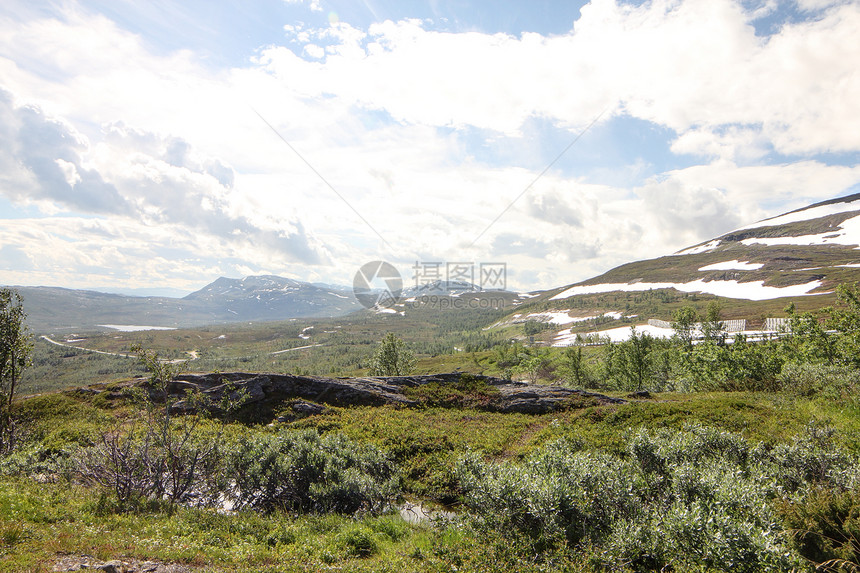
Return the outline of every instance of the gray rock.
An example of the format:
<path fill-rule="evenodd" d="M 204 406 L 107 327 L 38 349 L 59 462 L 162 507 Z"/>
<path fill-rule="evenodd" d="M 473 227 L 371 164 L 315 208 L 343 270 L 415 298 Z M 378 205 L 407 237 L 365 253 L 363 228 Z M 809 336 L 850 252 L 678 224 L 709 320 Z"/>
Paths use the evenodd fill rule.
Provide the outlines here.
<path fill-rule="evenodd" d="M 323 406 L 302 401 L 293 404 L 292 408 L 295 412 L 306 416 L 319 415 L 326 413 L 329 410 Z"/>
<path fill-rule="evenodd" d="M 97 568 L 97 570 L 102 571 L 106 573 L 125 573 L 126 569 L 121 561 L 116 560 L 112 560 L 101 564 Z"/>
<path fill-rule="evenodd" d="M 265 402 L 277 403 L 285 400 L 301 398 L 292 408 L 296 415 L 285 414 L 277 419 L 282 422 L 292 421 L 301 416 L 323 414 L 327 409 L 318 403 L 334 406 L 364 406 L 397 405 L 407 407 L 419 405 L 417 401 L 407 397 L 403 390 L 430 383 L 453 384 L 459 380 L 460 373 L 388 377 L 330 378 L 326 377 L 232 372 L 213 374 L 183 374 L 177 377 L 177 383 L 171 385 L 171 390 L 178 398 L 188 389 L 198 390 L 209 399 L 210 409 L 219 410 L 218 405 L 225 396 L 235 400 L 243 396 L 243 406 Z M 588 399 L 597 404 L 622 404 L 625 400 L 594 393 L 557 386 L 524 383 L 483 376 L 474 376 L 496 389 L 488 403 L 479 407 L 493 411 L 541 414 L 581 404 Z M 195 406 L 181 399 L 173 406 L 177 412 L 192 411 Z"/>

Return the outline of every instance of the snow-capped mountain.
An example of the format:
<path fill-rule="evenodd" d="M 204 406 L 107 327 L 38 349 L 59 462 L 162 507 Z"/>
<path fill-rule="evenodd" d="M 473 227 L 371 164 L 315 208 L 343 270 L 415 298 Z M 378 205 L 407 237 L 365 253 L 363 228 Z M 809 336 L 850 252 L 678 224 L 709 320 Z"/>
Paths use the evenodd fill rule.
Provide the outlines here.
<path fill-rule="evenodd" d="M 438 280 L 418 285 L 412 285 L 403 289 L 402 294 L 403 297 L 418 297 L 424 295 L 452 295 L 470 292 L 478 292 L 482 290 L 479 286 L 468 282 L 458 281 L 449 281 Z"/>
<path fill-rule="evenodd" d="M 219 320 L 228 319 L 231 314 L 245 320 L 274 320 L 298 317 L 326 317 L 343 315 L 362 308 L 351 291 L 322 287 L 291 279 L 269 275 L 246 277 L 242 279 L 231 279 L 222 277 L 203 288 L 184 297 L 184 301 L 203 302 Z"/>

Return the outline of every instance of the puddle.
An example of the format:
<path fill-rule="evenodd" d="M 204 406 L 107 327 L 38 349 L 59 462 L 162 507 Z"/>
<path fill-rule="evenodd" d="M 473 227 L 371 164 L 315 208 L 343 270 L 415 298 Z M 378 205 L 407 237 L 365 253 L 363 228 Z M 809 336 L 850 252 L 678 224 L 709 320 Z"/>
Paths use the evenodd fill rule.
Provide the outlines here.
<path fill-rule="evenodd" d="M 403 520 L 411 524 L 419 524 L 428 523 L 437 520 L 449 520 L 455 518 L 457 514 L 439 507 L 432 507 L 407 502 L 398 506 L 398 513 Z"/>

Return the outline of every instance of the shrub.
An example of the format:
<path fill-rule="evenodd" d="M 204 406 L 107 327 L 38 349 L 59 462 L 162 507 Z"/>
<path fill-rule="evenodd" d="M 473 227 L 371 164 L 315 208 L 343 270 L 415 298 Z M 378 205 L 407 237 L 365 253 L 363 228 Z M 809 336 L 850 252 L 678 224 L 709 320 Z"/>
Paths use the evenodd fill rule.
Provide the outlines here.
<path fill-rule="evenodd" d="M 627 438 L 626 456 L 582 452 L 582 444 L 559 441 L 548 443 L 519 465 L 487 463 L 473 454 L 461 458 L 456 470 L 468 507 L 476 514 L 472 525 L 485 535 L 525 535 L 531 537 L 534 550 L 574 544 L 590 552 L 594 565 L 613 569 L 734 571 L 789 570 L 805 566 L 801 557 L 791 546 L 771 502 L 793 492 L 793 499 L 802 501 L 807 492 L 822 487 L 843 491 L 856 491 L 858 459 L 833 445 L 832 431 L 813 424 L 790 443 L 774 447 L 751 446 L 739 435 L 697 425 L 688 425 L 682 430 L 634 431 Z M 831 552 L 834 557 L 852 558 L 853 529 L 857 525 L 856 507 L 842 508 L 840 550 Z"/>
<path fill-rule="evenodd" d="M 332 512 L 350 514 L 361 512 L 377 513 L 389 507 L 398 492 L 398 481 L 394 466 L 383 452 L 370 445 L 360 445 L 339 434 L 319 436 L 313 429 L 295 432 L 284 432 L 274 435 L 258 435 L 240 442 L 230 458 L 230 476 L 235 482 L 235 493 L 239 507 L 249 507 L 269 512 L 278 509 L 299 512 Z"/>
<path fill-rule="evenodd" d="M 133 428 L 129 430 L 116 430 L 103 434 L 95 446 L 80 449 L 74 456 L 75 471 L 86 481 L 98 484 L 110 490 L 115 494 L 120 506 L 133 510 L 146 500 L 158 500 L 165 499 L 172 503 L 189 501 L 196 498 L 204 501 L 218 489 L 213 481 L 219 474 L 220 456 L 220 439 L 208 440 L 191 429 L 170 424 L 163 434 L 153 432 L 151 427 Z"/>
<path fill-rule="evenodd" d="M 364 526 L 356 524 L 346 529 L 337 535 L 336 541 L 345 551 L 347 555 L 357 557 L 367 557 L 376 554 L 379 550 L 379 542 L 375 533 L 370 529 Z"/>
<path fill-rule="evenodd" d="M 57 449 L 40 443 L 20 447 L 11 454 L 0 459 L 0 475 L 17 475 L 28 476 L 41 475 L 43 479 L 63 479 L 71 477 L 73 465 L 70 459 L 73 453 L 71 449 Z"/>
<path fill-rule="evenodd" d="M 78 473 L 88 482 L 95 483 L 112 490 L 121 506 L 139 507 L 141 501 L 166 499 L 171 503 L 186 502 L 196 498 L 205 500 L 217 491 L 215 480 L 219 477 L 221 429 L 214 435 L 201 435 L 200 426 L 213 403 L 199 391 L 185 392 L 182 403 L 185 415 L 175 415 L 174 408 L 180 405 L 179 399 L 169 392 L 171 383 L 183 366 L 176 362 L 162 360 L 157 353 L 137 345 L 131 348 L 151 374 L 145 386 L 131 389 L 128 394 L 140 409 L 140 419 L 127 428 L 117 428 L 102 434 L 94 446 L 81 449 L 76 458 Z M 243 403 L 244 394 L 233 399 L 230 392 L 225 392 L 218 408 L 223 411 L 229 411 Z"/>
<path fill-rule="evenodd" d="M 846 398 L 853 399 L 860 388 L 860 371 L 850 366 L 831 364 L 820 364 L 806 362 L 802 363 L 789 363 L 784 366 L 779 376 L 779 381 L 781 389 L 800 396 L 812 396 L 818 394 L 823 394 L 835 398 Z"/>
<path fill-rule="evenodd" d="M 753 452 L 752 458 L 783 488 L 789 491 L 795 491 L 805 485 L 829 485 L 845 488 L 856 488 L 860 483 L 860 461 L 857 457 L 846 452 L 835 444 L 833 429 L 814 422 L 807 425 L 803 433 L 796 436 L 787 444 L 780 444 L 772 448 L 758 447 Z"/>
<path fill-rule="evenodd" d="M 486 463 L 474 454 L 463 457 L 456 468 L 456 474 L 466 495 L 466 503 L 486 524 L 501 530 L 515 528 L 533 535 L 540 543 L 553 543 L 563 540 L 574 543 L 587 538 L 598 537 L 610 528 L 613 521 L 629 516 L 636 512 L 639 484 L 630 464 L 609 455 L 578 451 L 579 445 L 561 440 L 552 443 L 535 453 L 520 466 Z"/>
<path fill-rule="evenodd" d="M 495 395 L 499 393 L 497 388 L 487 383 L 484 378 L 461 372 L 456 380 L 451 382 L 439 381 L 432 381 L 413 387 L 403 387 L 404 395 L 418 401 L 422 406 L 437 407 L 478 407 L 487 406 Z"/>

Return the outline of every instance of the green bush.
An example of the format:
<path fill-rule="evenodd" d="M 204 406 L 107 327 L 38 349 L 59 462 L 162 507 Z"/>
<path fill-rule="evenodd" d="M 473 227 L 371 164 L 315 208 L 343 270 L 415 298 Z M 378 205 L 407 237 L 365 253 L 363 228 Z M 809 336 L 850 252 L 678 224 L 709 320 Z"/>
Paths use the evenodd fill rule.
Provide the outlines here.
<path fill-rule="evenodd" d="M 362 512 L 378 513 L 388 508 L 399 492 L 398 479 L 394 466 L 383 452 L 370 445 L 361 445 L 339 434 L 320 436 L 313 430 L 284 432 L 274 435 L 259 435 L 240 441 L 230 458 L 230 476 L 235 482 L 235 493 L 239 507 L 248 507 L 269 512 L 278 509 L 299 512 L 333 512 L 347 514 Z"/>
<path fill-rule="evenodd" d="M 368 557 L 377 553 L 380 547 L 378 538 L 374 531 L 362 525 L 356 524 L 346 529 L 337 535 L 336 540 L 337 544 L 343 549 L 348 556 L 359 557 Z"/>
<path fill-rule="evenodd" d="M 785 365 L 780 373 L 779 380 L 781 389 L 799 396 L 811 396 L 819 394 L 838 399 L 854 399 L 860 386 L 860 371 L 851 366 L 821 363 L 804 362 L 800 363 L 791 362 Z"/>
<path fill-rule="evenodd" d="M 805 564 L 799 552 L 791 544 L 773 504 L 788 495 L 801 503 L 808 492 L 820 487 L 857 491 L 858 458 L 833 446 L 832 431 L 813 424 L 788 444 L 771 447 L 750 444 L 740 435 L 692 424 L 682 430 L 634 431 L 628 435 L 625 455 L 600 454 L 582 450 L 582 444 L 563 441 L 550 442 L 519 464 L 486 462 L 474 454 L 462 457 L 455 470 L 469 508 L 475 515 L 473 525 L 483 535 L 527 535 L 536 551 L 575 545 L 590 553 L 595 566 L 613 569 L 734 571 L 791 570 Z"/>
<path fill-rule="evenodd" d="M 860 461 L 857 456 L 848 453 L 835 444 L 835 431 L 831 428 L 815 423 L 809 423 L 804 432 L 796 436 L 787 444 L 779 444 L 771 448 L 761 447 L 754 448 L 751 458 L 786 491 L 794 491 L 808 485 L 823 486 L 834 486 L 847 489 L 857 488 L 860 484 Z"/>
<path fill-rule="evenodd" d="M 71 475 L 74 467 L 71 458 L 73 451 L 69 449 L 59 449 L 40 443 L 21 447 L 10 454 L 0 458 L 0 475 L 17 476 L 32 476 L 41 475 L 43 479 L 68 479 Z"/>
<path fill-rule="evenodd" d="M 539 542 L 553 543 L 565 540 L 572 543 L 597 536 L 609 530 L 614 521 L 636 514 L 641 484 L 630 463 L 609 455 L 576 451 L 580 445 L 561 440 L 549 444 L 527 459 L 521 466 L 485 463 L 475 454 L 465 456 L 457 465 L 456 474 L 466 495 L 466 504 L 487 525 L 503 531 L 512 528 L 519 529 L 537 538 Z"/>
<path fill-rule="evenodd" d="M 422 406 L 433 407 L 478 407 L 487 406 L 495 395 L 499 393 L 497 388 L 487 383 L 486 379 L 462 372 L 454 382 L 433 381 L 413 387 L 403 387 L 404 395 L 419 402 Z"/>

